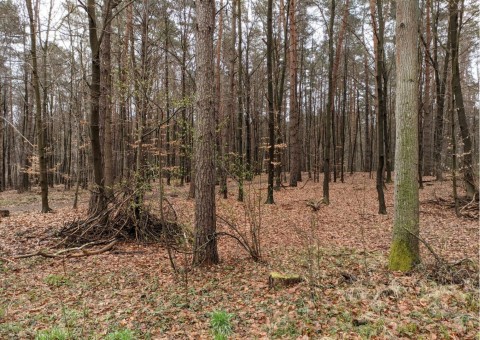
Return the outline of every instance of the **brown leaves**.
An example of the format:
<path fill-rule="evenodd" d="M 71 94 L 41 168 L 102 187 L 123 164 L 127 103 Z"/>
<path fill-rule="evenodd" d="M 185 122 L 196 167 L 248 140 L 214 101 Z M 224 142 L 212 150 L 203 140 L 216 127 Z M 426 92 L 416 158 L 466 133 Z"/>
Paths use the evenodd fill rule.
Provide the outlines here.
<path fill-rule="evenodd" d="M 38 200 L 27 194 L 2 193 L 2 200 L 9 199 L 12 216 L 4 218 L 0 224 L 0 289 L 0 311 L 1 325 L 19 326 L 26 338 L 34 338 L 36 330 L 68 324 L 76 338 L 103 337 L 114 327 L 133 329 L 138 338 L 211 338 L 209 317 L 213 311 L 222 310 L 235 315 L 233 321 L 234 338 L 419 338 L 473 338 L 478 328 L 478 291 L 470 281 L 460 285 L 440 285 L 430 280 L 420 271 L 409 276 L 386 272 L 386 259 L 391 239 L 393 189 L 385 191 L 389 215 L 378 216 L 374 179 L 368 179 L 368 174 L 357 174 L 346 178 L 346 183 L 331 183 L 330 204 L 314 212 L 305 202 L 319 202 L 321 198 L 321 183 L 308 182 L 304 187 L 288 188 L 275 193 L 276 205 L 262 205 L 260 234 L 264 263 L 254 263 L 234 239 L 220 238 L 219 248 L 222 264 L 205 269 L 194 269 L 186 275 L 173 273 L 165 250 L 157 245 L 117 244 L 115 251 L 85 258 L 55 259 L 32 258 L 11 260 L 13 254 L 37 251 L 54 245 L 54 233 L 66 221 L 82 217 L 84 211 L 76 212 L 70 209 L 72 192 L 52 191 L 55 214 L 37 214 Z M 464 258 L 478 258 L 478 225 L 468 219 L 458 219 L 450 208 L 438 205 L 421 203 L 421 234 L 439 254 L 452 263 Z M 193 226 L 193 201 L 186 198 L 189 190 L 185 187 L 165 187 L 182 224 Z M 217 213 L 227 216 L 244 231 L 248 231 L 249 221 L 241 204 L 234 195 L 226 200 L 217 197 Z M 269 289 L 266 279 L 272 270 L 300 275 L 306 279 L 297 285 L 280 289 Z M 450 183 L 435 183 L 421 191 L 421 201 L 425 202 L 435 196 L 449 199 Z M 43 281 L 48 274 L 65 277 L 70 283 L 52 288 Z M 257 178 L 253 187 L 265 196 L 265 178 Z M 431 258 L 422 245 L 422 259 L 428 263 Z M 5 327 L 0 327 L 0 338 L 10 338 Z M 229 182 L 229 193 L 236 192 L 235 182 Z M 469 264 L 463 263 L 456 268 L 463 271 Z M 246 194 L 253 189 L 245 182 Z M 154 192 L 150 197 L 153 203 L 157 196 Z"/>

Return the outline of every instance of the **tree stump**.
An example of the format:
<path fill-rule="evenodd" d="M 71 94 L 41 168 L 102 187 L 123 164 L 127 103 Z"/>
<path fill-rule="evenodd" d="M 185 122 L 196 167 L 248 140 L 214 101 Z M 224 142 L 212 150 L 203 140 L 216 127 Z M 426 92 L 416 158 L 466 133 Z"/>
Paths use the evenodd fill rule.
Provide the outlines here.
<path fill-rule="evenodd" d="M 304 280 L 301 276 L 294 274 L 283 274 L 276 272 L 271 272 L 269 276 L 268 282 L 270 288 L 283 287 L 291 286 L 301 282 Z"/>
<path fill-rule="evenodd" d="M 10 210 L 0 210 L 0 217 L 9 217 L 10 212 L 8 211 Z"/>

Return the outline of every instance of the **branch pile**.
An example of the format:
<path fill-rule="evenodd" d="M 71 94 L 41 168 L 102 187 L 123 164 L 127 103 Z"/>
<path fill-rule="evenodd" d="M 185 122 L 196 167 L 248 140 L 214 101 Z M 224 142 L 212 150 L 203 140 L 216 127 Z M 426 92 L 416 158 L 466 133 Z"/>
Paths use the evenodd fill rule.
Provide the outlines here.
<path fill-rule="evenodd" d="M 172 213 L 162 215 L 167 217 L 161 218 L 162 214 L 154 213 L 153 209 L 138 199 L 138 195 L 135 192 L 131 193 L 124 192 L 115 195 L 108 205 L 106 209 L 91 214 L 82 220 L 76 220 L 66 223 L 57 235 L 63 240 L 58 245 L 72 247 L 94 242 L 107 242 L 111 240 L 115 240 L 126 241 L 130 240 L 147 242 L 174 242 L 178 235 L 182 235 L 180 226 L 176 221 L 176 215 L 171 205 L 166 205 Z"/>

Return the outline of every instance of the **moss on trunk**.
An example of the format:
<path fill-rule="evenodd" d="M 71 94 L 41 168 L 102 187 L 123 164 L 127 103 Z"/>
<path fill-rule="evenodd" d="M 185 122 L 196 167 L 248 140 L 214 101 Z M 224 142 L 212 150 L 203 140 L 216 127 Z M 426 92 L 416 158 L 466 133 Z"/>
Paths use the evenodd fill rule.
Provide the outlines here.
<path fill-rule="evenodd" d="M 395 271 L 399 271 L 406 272 L 412 270 L 414 266 L 418 264 L 420 260 L 418 256 L 418 252 L 406 240 L 398 238 L 394 240 L 391 246 L 389 258 L 389 269 Z"/>

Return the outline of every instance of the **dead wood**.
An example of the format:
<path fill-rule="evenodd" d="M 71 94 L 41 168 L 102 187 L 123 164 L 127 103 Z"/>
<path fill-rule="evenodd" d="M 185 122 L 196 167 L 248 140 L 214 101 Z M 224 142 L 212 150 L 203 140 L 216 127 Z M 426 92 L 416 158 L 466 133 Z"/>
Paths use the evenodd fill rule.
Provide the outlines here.
<path fill-rule="evenodd" d="M 270 288 L 286 287 L 294 285 L 299 283 L 303 281 L 303 278 L 300 276 L 295 274 L 291 274 L 289 275 L 276 272 L 271 272 L 268 279 L 268 284 Z"/>
<path fill-rule="evenodd" d="M 33 253 L 23 254 L 14 256 L 15 259 L 27 258 L 36 256 L 40 256 L 48 258 L 57 258 L 61 257 L 66 258 L 82 257 L 101 254 L 111 250 L 118 241 L 119 240 L 114 240 L 99 249 L 88 249 L 87 246 L 91 246 L 93 243 L 88 243 L 83 245 L 79 247 L 75 247 L 59 250 L 53 253 L 47 251 L 43 249 Z"/>
<path fill-rule="evenodd" d="M 168 242 L 174 242 L 181 233 L 181 229 L 177 221 L 177 215 L 169 201 L 163 207 L 168 210 L 161 214 L 154 211 L 154 207 L 148 205 L 138 199 L 139 195 L 135 192 L 129 192 L 125 190 L 116 194 L 103 211 L 98 211 L 90 214 L 84 219 L 80 220 L 76 220 L 66 223 L 56 236 L 60 237 L 61 241 L 56 245 L 69 247 L 82 245 L 94 242 L 103 242 L 114 239 L 125 241 L 159 242 L 163 243 Z M 163 214 L 164 218 L 160 218 Z"/>

